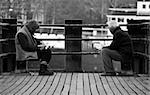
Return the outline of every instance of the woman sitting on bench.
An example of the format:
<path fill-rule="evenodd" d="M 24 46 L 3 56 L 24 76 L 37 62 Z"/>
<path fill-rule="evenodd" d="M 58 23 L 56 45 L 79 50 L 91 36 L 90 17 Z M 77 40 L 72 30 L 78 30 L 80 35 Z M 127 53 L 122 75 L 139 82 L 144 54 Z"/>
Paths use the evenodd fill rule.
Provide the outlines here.
<path fill-rule="evenodd" d="M 38 42 L 37 41 L 33 36 L 36 30 L 39 29 L 39 26 L 36 21 L 32 20 L 33 21 L 30 21 L 25 25 L 17 32 L 15 37 L 16 51 L 16 61 L 25 61 L 31 59 L 39 59 L 40 63 L 40 68 L 39 75 L 53 75 L 53 72 L 52 71 L 48 71 L 47 66 L 51 58 L 51 51 L 48 47 L 48 49 L 45 49 L 45 45 L 39 45 L 41 47 L 38 47 Z"/>

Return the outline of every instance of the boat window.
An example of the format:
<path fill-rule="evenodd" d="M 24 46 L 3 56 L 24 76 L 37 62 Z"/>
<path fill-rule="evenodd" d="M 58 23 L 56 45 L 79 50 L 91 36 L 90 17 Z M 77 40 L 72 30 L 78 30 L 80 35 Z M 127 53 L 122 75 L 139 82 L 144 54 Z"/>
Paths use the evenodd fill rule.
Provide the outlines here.
<path fill-rule="evenodd" d="M 112 18 L 112 20 L 115 20 L 115 18 Z"/>
<path fill-rule="evenodd" d="M 118 22 L 124 22 L 124 18 L 118 18 Z"/>
<path fill-rule="evenodd" d="M 144 5 L 143 3 L 143 9 L 147 8 L 146 7 L 145 3 Z"/>

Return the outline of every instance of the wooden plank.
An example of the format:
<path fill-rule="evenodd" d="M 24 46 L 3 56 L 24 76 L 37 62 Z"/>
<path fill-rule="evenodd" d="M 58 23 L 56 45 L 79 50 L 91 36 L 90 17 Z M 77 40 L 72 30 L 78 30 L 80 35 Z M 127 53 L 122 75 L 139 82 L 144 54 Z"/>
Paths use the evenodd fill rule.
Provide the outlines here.
<path fill-rule="evenodd" d="M 43 77 L 44 76 L 38 76 L 36 80 L 37 81 L 34 81 L 32 85 L 28 88 L 29 89 L 25 91 L 22 95 L 27 95 L 28 94 L 29 95 L 30 94 L 37 88 L 41 81 Z"/>
<path fill-rule="evenodd" d="M 83 81 L 84 85 L 84 95 L 91 95 L 90 87 L 89 80 L 88 73 L 84 73 L 83 75 L 84 79 L 83 78 L 84 83 Z"/>
<path fill-rule="evenodd" d="M 65 82 L 63 91 L 62 91 L 61 95 L 68 95 L 70 89 L 71 83 L 71 81 L 72 73 L 67 73 L 67 77 Z"/>
<path fill-rule="evenodd" d="M 48 90 L 46 94 L 47 95 L 53 95 L 53 94 L 56 89 L 58 84 L 59 84 L 60 78 L 62 74 L 61 73 L 57 73 L 57 74 L 52 84 L 52 85 Z"/>
<path fill-rule="evenodd" d="M 148 73 L 150 76 L 150 43 L 148 43 L 148 56 L 149 54 L 148 63 Z M 150 32 L 146 32 L 149 34 L 147 34 L 149 42 L 150 42 Z M 149 25 L 149 29 L 150 31 L 150 27 Z"/>
<path fill-rule="evenodd" d="M 130 87 L 136 94 L 144 95 L 144 93 L 139 90 L 132 82 L 130 78 L 129 80 L 128 76 L 125 81 L 126 81 L 126 82 Z"/>
<path fill-rule="evenodd" d="M 118 77 L 118 79 L 122 85 L 127 91 L 130 95 L 136 95 L 136 94 L 130 87 L 124 79 L 127 77 Z"/>
<path fill-rule="evenodd" d="M 135 79 L 148 91 L 149 93 L 150 91 L 150 78 L 148 77 L 139 77 Z"/>
<path fill-rule="evenodd" d="M 149 95 L 150 93 L 150 78 L 148 77 L 132 77 L 106 76 L 100 76 L 100 74 L 98 73 L 56 73 L 52 76 L 38 76 L 18 75 L 1 75 L 0 78 L 1 85 L 0 86 L 0 95 L 10 95 L 8 94 L 15 95 L 24 95 L 22 94 L 30 95 L 28 94 L 35 95 L 55 95 L 53 94 L 62 95 L 113 95 Z"/>
<path fill-rule="evenodd" d="M 5 82 L 8 78 L 9 77 L 11 76 L 5 76 L 1 75 L 0 78 L 0 85 L 4 83 L 4 80 Z"/>
<path fill-rule="evenodd" d="M 5 79 L 3 79 L 2 83 L 5 84 L 6 83 L 10 83 L 15 77 L 15 76 L 3 75 L 6 76 Z"/>
<path fill-rule="evenodd" d="M 77 91 L 76 88 L 77 90 L 77 82 L 78 74 L 77 73 L 73 73 L 72 79 L 71 82 L 71 86 L 70 90 L 69 95 L 76 95 Z"/>
<path fill-rule="evenodd" d="M 28 82 L 29 80 L 30 82 L 31 78 L 30 76 L 27 76 L 23 82 L 18 85 L 20 86 L 18 86 L 9 93 L 12 94 L 16 95 L 16 93 L 22 89 Z"/>
<path fill-rule="evenodd" d="M 101 76 L 102 83 L 105 90 L 107 94 L 108 95 L 113 95 L 113 93 L 111 89 L 112 88 L 110 88 L 105 76 L 103 76 L 102 78 Z"/>
<path fill-rule="evenodd" d="M 149 91 L 143 87 L 134 77 L 129 77 L 129 78 L 135 86 L 136 87 L 140 90 L 141 93 L 145 94 Z"/>
<path fill-rule="evenodd" d="M 17 87 L 19 87 L 20 84 L 25 80 L 26 76 L 18 76 L 18 80 L 16 80 L 16 81 L 13 85 L 8 88 L 6 89 L 8 90 L 6 90 L 1 94 L 6 95 L 11 94 L 11 91 Z"/>
<path fill-rule="evenodd" d="M 49 76 L 43 76 L 42 80 L 38 86 L 31 94 L 32 95 L 37 95 L 39 92 L 40 94 L 40 92 L 46 84 L 47 80 L 48 80 Z"/>
<path fill-rule="evenodd" d="M 18 79 L 18 76 L 14 77 L 15 76 L 10 76 L 10 78 L 8 78 L 8 80 L 3 83 L 0 88 L 0 94 L 4 92 L 4 91 L 8 89 L 12 86 L 14 85 L 12 84 L 15 84 Z"/>
<path fill-rule="evenodd" d="M 103 85 L 101 79 L 100 75 L 97 73 L 94 74 L 95 77 L 97 88 L 100 95 L 106 95 L 106 93 Z"/>
<path fill-rule="evenodd" d="M 37 94 L 39 95 L 45 95 L 47 93 L 48 89 L 50 89 L 51 86 L 57 74 L 52 75 L 54 76 L 49 76 L 48 80 L 47 80 L 45 85 L 43 89 Z"/>
<path fill-rule="evenodd" d="M 92 95 L 99 95 L 99 93 L 98 93 L 96 84 L 94 76 L 92 73 L 89 73 L 90 85 L 90 87 Z"/>
<path fill-rule="evenodd" d="M 78 74 L 77 83 L 77 95 L 83 95 L 83 76 L 82 78 L 83 74 L 84 73 L 80 73 Z"/>
<path fill-rule="evenodd" d="M 39 76 L 31 76 L 30 75 L 31 79 L 20 91 L 15 94 L 17 95 L 22 95 L 24 93 L 31 87 L 38 77 Z"/>
<path fill-rule="evenodd" d="M 66 73 L 62 73 L 62 75 L 60 79 L 59 83 L 54 93 L 54 95 L 60 95 L 61 92 L 63 88 L 65 81 L 66 77 Z"/>
<path fill-rule="evenodd" d="M 107 80 L 110 87 L 112 91 L 115 95 L 121 95 L 120 91 L 119 91 L 114 83 L 114 82 L 111 77 L 111 76 L 107 77 L 106 76 L 106 80 Z"/>
<path fill-rule="evenodd" d="M 129 94 L 126 90 L 122 85 L 118 79 L 116 78 L 118 77 L 112 77 L 112 78 L 114 82 L 117 87 L 117 88 L 121 93 L 121 94 L 125 95 L 129 95 Z"/>

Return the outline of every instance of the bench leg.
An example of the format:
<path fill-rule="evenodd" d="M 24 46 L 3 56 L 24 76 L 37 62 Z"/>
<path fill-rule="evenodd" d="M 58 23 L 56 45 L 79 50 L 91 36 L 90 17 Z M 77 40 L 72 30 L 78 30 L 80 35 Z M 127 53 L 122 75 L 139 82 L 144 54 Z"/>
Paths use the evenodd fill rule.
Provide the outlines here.
<path fill-rule="evenodd" d="M 121 62 L 119 61 L 112 60 L 113 65 L 115 72 L 121 72 Z"/>
<path fill-rule="evenodd" d="M 29 71 L 28 67 L 29 61 L 26 61 L 26 72 L 30 72 Z"/>

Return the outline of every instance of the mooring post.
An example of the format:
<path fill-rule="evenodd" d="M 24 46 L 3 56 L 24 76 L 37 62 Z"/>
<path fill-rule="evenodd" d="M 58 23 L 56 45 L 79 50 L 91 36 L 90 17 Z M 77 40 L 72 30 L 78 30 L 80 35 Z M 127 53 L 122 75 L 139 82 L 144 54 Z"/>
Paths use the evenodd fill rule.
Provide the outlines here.
<path fill-rule="evenodd" d="M 69 25 L 72 24 L 82 24 L 82 20 L 65 20 L 65 25 L 66 23 L 65 30 L 65 39 L 69 39 L 72 38 L 77 39 L 81 39 L 82 35 L 82 28 L 81 26 Z M 82 55 L 66 55 L 66 71 L 69 72 L 80 72 L 82 71 L 81 60 Z M 80 40 L 76 41 L 72 41 L 68 40 L 70 41 L 65 40 L 65 48 L 66 52 L 80 52 L 82 51 L 82 47 L 81 43 L 82 41 Z"/>

